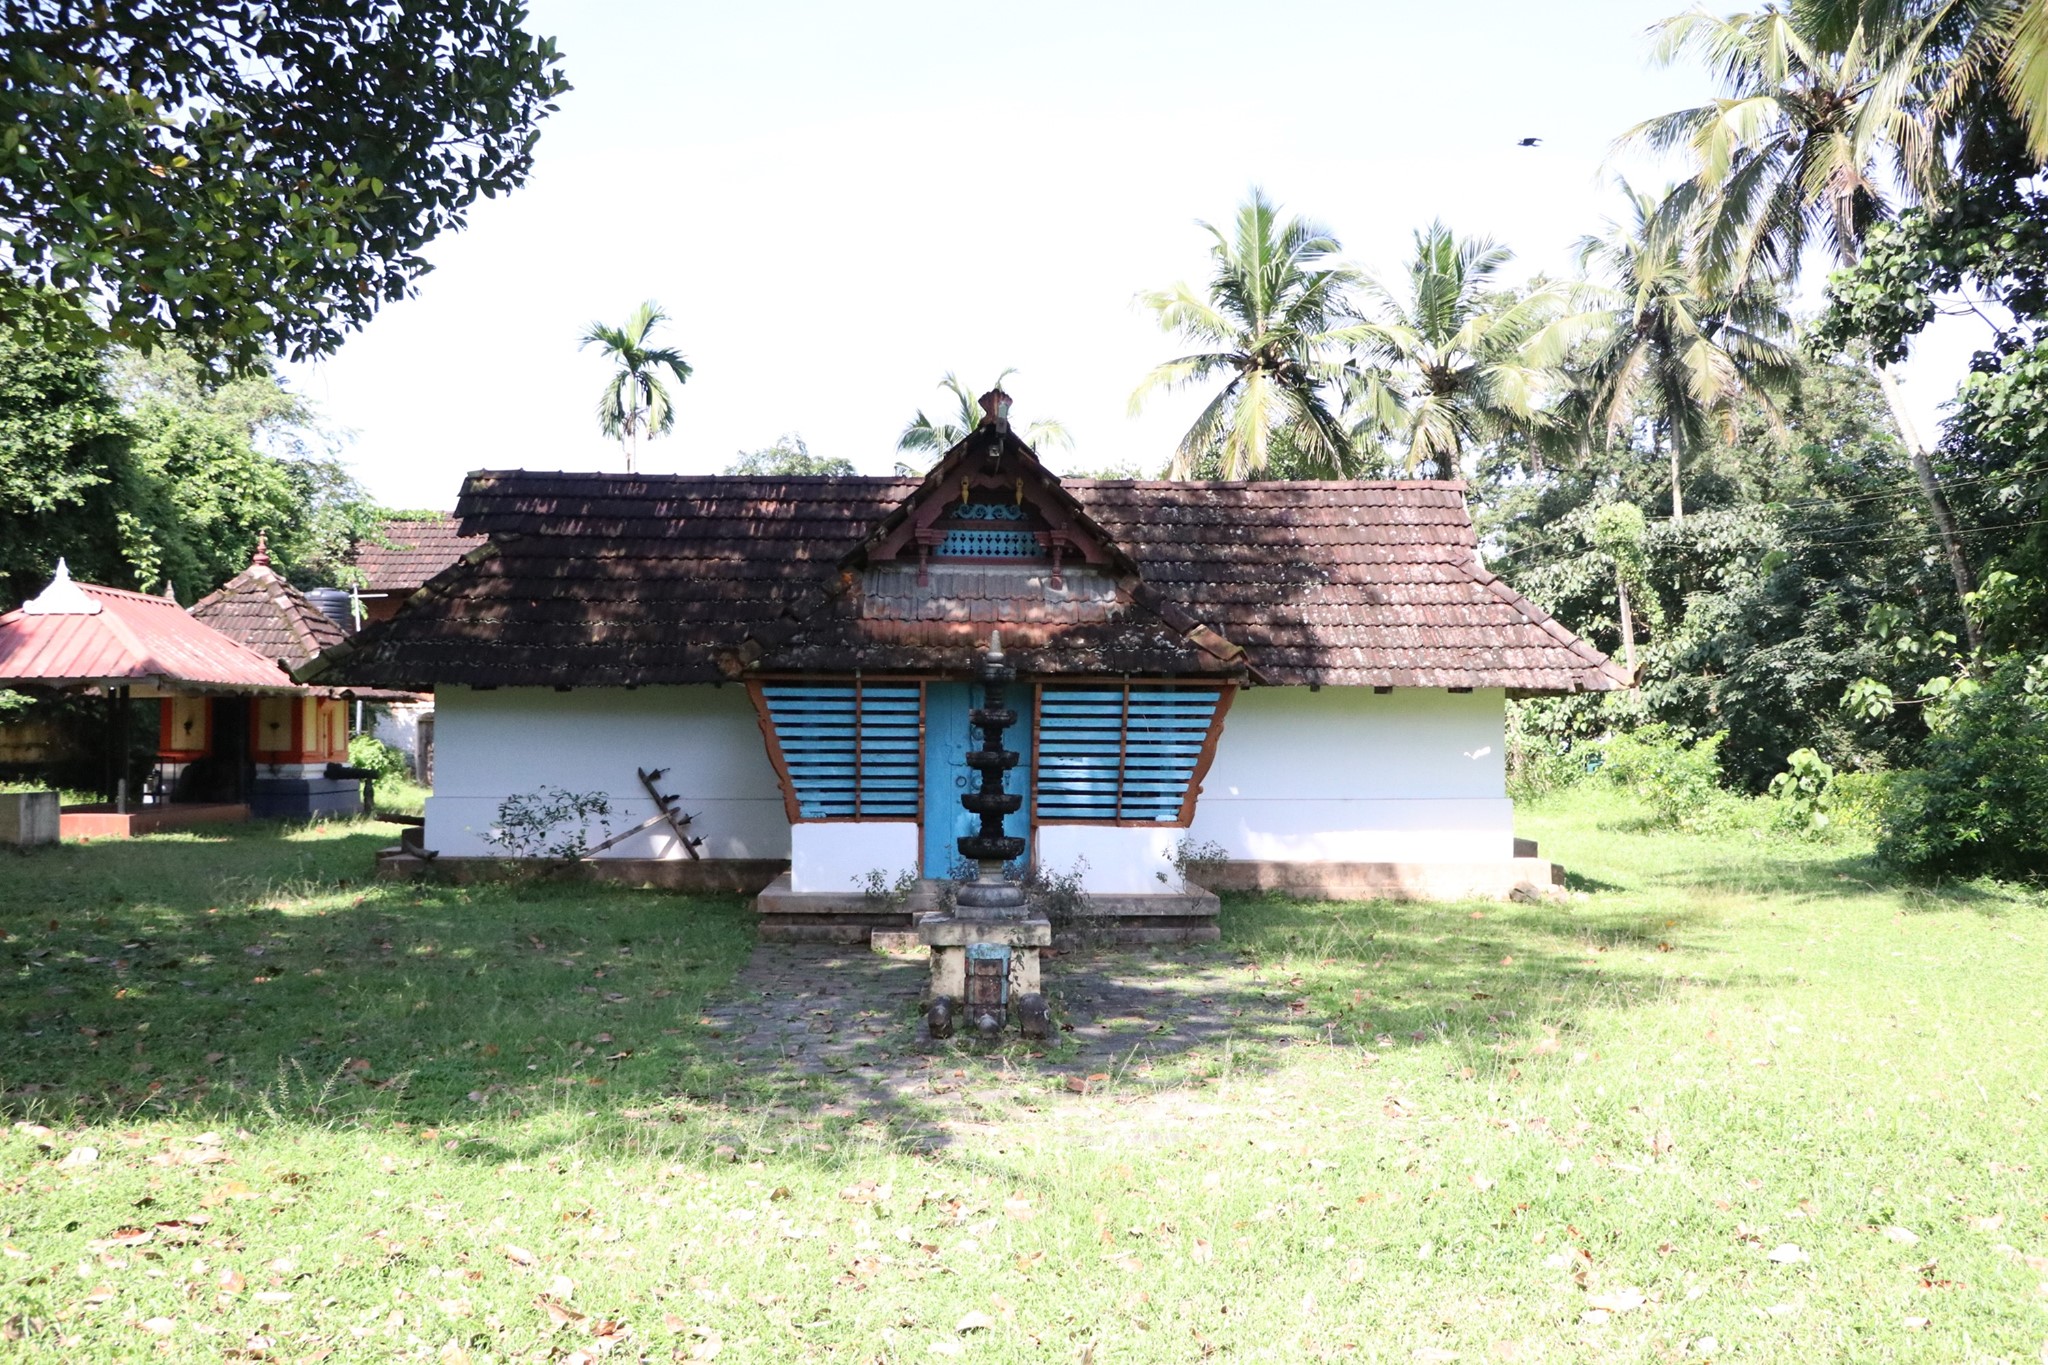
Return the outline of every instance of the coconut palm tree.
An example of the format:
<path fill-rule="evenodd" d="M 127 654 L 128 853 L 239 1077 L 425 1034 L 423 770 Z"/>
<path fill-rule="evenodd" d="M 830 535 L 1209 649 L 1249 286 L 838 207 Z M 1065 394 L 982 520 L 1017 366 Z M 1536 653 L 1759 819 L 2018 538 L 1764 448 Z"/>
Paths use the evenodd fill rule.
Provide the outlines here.
<path fill-rule="evenodd" d="M 1332 260 L 1341 246 L 1326 229 L 1296 217 L 1282 221 L 1277 206 L 1255 187 L 1239 209 L 1232 233 L 1199 223 L 1212 237 L 1213 275 L 1201 294 L 1186 284 L 1141 294 L 1138 301 L 1154 313 L 1162 329 L 1187 339 L 1202 349 L 1159 365 L 1146 376 L 1129 401 L 1134 416 L 1153 392 L 1223 380 L 1182 438 L 1168 470 L 1170 477 L 1187 477 L 1198 464 L 1213 459 L 1226 480 L 1253 476 L 1266 468 L 1277 437 L 1307 466 L 1332 476 L 1350 472 L 1354 462 L 1352 444 L 1327 395 L 1342 358 L 1343 342 L 1337 330 L 1351 320 L 1345 292 L 1357 276 Z"/>
<path fill-rule="evenodd" d="M 1667 211 L 1698 233 L 1701 268 L 1714 280 L 1773 283 L 1795 277 L 1810 246 L 1821 245 L 1838 265 L 1854 264 L 1868 229 L 1891 214 L 1881 162 L 1904 193 L 1937 197 L 1948 182 L 1938 121 L 1923 95 L 1912 53 L 1898 30 L 1857 21 L 1834 33 L 1803 25 L 1799 15 L 1773 4 L 1755 13 L 1719 18 L 1696 11 L 1657 24 L 1657 57 L 1666 63 L 1697 55 L 1717 74 L 1725 93 L 1707 104 L 1652 119 L 1631 130 L 1622 140 L 1690 151 L 1698 170 L 1667 199 Z M 1917 428 L 1887 367 L 1872 365 L 1950 566 L 1972 647 L 1982 635 L 1966 602 L 1975 585 L 1956 522 Z"/>
<path fill-rule="evenodd" d="M 1895 55 L 1890 64 L 1894 78 L 1908 75 L 1924 89 L 1945 133 L 1958 132 L 1997 109 L 2020 126 L 2028 153 L 2037 164 L 2048 163 L 2048 8 L 2033 0 L 1804 0 L 1799 10 L 1804 27 L 1822 44 L 1844 45 L 1859 27 L 1883 35 L 1883 45 Z M 1965 144 L 1953 149 L 1958 160 L 1967 162 L 1971 149 Z"/>
<path fill-rule="evenodd" d="M 1360 441 L 1382 431 L 1398 440 L 1406 473 L 1412 475 L 1428 464 L 1444 477 L 1455 477 L 1466 455 L 1518 426 L 1541 425 L 1544 405 L 1562 385 L 1561 366 L 1575 338 L 1590 322 L 1570 309 L 1566 292 L 1545 284 L 1510 293 L 1497 277 L 1513 253 L 1485 238 L 1460 239 L 1439 221 L 1415 233 L 1415 254 L 1398 283 L 1369 278 L 1363 284 L 1365 319 L 1336 333 L 1355 348 L 1344 373 L 1348 411 L 1359 415 L 1354 434 Z"/>
<path fill-rule="evenodd" d="M 673 427 L 673 401 L 661 372 L 666 371 L 679 387 L 691 377 L 692 368 L 677 349 L 650 345 L 650 334 L 670 317 L 652 300 L 641 303 L 623 326 L 592 322 L 579 341 L 579 349 L 595 344 L 617 367 L 601 394 L 597 410 L 601 432 L 620 441 L 625 453 L 627 473 L 633 474 L 639 439 L 643 431 L 650 437 L 666 434 Z"/>
<path fill-rule="evenodd" d="M 977 394 L 961 382 L 954 372 L 948 371 L 938 386 L 949 393 L 957 403 L 957 414 L 953 420 L 933 419 L 920 408 L 897 439 L 898 452 L 923 454 L 927 464 L 965 438 L 981 421 Z M 1022 434 L 1027 444 L 1037 449 L 1073 449 L 1073 439 L 1067 428 L 1058 419 L 1043 419 L 1024 426 Z M 1000 373 L 990 388 L 997 389 L 1017 370 L 1011 366 Z M 899 472 L 916 473 L 908 462 L 898 465 Z"/>
<path fill-rule="evenodd" d="M 1605 234 L 1584 237 L 1578 245 L 1580 269 L 1600 277 L 1595 287 L 1608 317 L 1587 369 L 1591 424 L 1604 438 L 1633 427 L 1639 416 L 1650 415 L 1652 447 L 1669 451 L 1673 522 L 1683 522 L 1682 470 L 1685 462 L 1703 448 L 1714 433 L 1733 437 L 1739 398 L 1748 393 L 1772 412 L 1771 398 L 1797 381 L 1797 359 L 1777 339 L 1789 333 L 1790 321 L 1771 287 L 1753 283 L 1718 289 L 1705 282 L 1686 249 L 1687 237 L 1662 213 L 1662 197 L 1641 192 L 1621 182 L 1631 212 L 1623 222 L 1609 220 Z"/>

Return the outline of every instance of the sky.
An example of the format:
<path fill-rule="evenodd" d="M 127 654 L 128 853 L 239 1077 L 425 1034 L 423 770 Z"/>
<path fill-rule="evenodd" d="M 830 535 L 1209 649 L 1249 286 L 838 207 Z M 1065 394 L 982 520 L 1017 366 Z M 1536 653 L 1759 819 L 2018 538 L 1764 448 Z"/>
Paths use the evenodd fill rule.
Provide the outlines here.
<path fill-rule="evenodd" d="M 1351 262 L 1380 274 L 1399 268 L 1415 230 L 1438 217 L 1462 235 L 1489 235 L 1517 253 L 1509 275 L 1569 272 L 1576 240 L 1621 211 L 1614 176 L 1659 185 L 1676 170 L 1613 154 L 1614 138 L 1640 119 L 1702 101 L 1711 89 L 1698 69 L 1652 67 L 1645 30 L 1679 0 L 1576 0 L 1570 7 L 1474 0 L 1245 5 L 1173 0 L 734 5 L 623 0 L 537 0 L 530 30 L 557 38 L 573 89 L 544 124 L 532 178 L 429 247 L 434 272 L 325 361 L 288 367 L 288 378 L 347 439 L 342 453 L 378 501 L 400 507 L 451 508 L 465 472 L 476 469 L 621 470 L 624 457 L 594 418 L 607 364 L 576 341 L 591 321 L 622 322 L 642 300 L 657 300 L 674 319 L 660 336 L 690 360 L 671 435 L 642 445 L 643 472 L 708 474 L 788 433 L 869 473 L 892 468 L 897 434 L 921 407 L 938 417 L 952 401 L 936 386 L 952 370 L 978 392 L 1008 366 L 1016 419 L 1058 418 L 1076 439 L 1054 468 L 1162 467 L 1203 397 L 1171 394 L 1128 416 L 1129 395 L 1149 368 L 1182 350 L 1133 299 L 1142 290 L 1205 279 L 1209 239 L 1196 220 L 1226 224 L 1251 185 L 1334 231 Z M 1926 431 L 1965 367 L 1972 339 L 1943 331 L 1906 367 L 1907 393 Z"/>

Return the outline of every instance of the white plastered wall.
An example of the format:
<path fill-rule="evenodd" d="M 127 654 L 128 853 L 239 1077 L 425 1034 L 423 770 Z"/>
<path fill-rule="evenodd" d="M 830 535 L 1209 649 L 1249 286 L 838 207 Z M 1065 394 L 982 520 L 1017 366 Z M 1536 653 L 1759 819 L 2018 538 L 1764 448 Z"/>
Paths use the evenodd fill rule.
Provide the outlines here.
<path fill-rule="evenodd" d="M 750 699 L 743 687 L 703 685 L 628 689 L 582 688 L 563 693 L 551 689 L 509 688 L 483 691 L 447 685 L 436 690 L 436 791 L 426 804 L 425 846 L 449 856 L 504 856 L 505 850 L 487 842 L 502 800 L 547 786 L 579 793 L 602 792 L 611 799 L 611 831 L 620 833 L 657 812 L 636 776 L 636 768 L 667 769 L 659 784 L 694 821 L 690 831 L 706 840 L 700 852 L 711 858 L 787 858 L 791 852 L 790 827 Z M 681 858 L 687 854 L 665 825 L 657 825 L 598 856 L 624 858 Z"/>
<path fill-rule="evenodd" d="M 891 883 L 899 874 L 919 868 L 919 831 L 916 822 L 866 821 L 800 823 L 792 828 L 791 891 L 802 892 L 840 893 L 863 889 L 869 872 L 878 871 Z"/>
<path fill-rule="evenodd" d="M 1039 867 L 1064 871 L 1085 857 L 1087 887 L 1100 895 L 1180 889 L 1169 860 L 1183 833 L 1196 842 L 1219 845 L 1231 860 L 1430 863 L 1504 860 L 1513 856 L 1513 811 L 1504 789 L 1504 693 L 1498 689 L 1455 694 L 1440 690 L 1404 689 L 1377 695 L 1369 688 L 1244 688 L 1231 706 L 1189 830 L 1072 825 L 1042 825 L 1036 833 Z"/>

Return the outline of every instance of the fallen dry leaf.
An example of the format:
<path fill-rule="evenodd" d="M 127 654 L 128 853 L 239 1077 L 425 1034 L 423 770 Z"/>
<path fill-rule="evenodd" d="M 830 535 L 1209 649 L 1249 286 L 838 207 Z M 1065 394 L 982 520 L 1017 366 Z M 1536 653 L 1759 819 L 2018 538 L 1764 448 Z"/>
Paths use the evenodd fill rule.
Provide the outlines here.
<path fill-rule="evenodd" d="M 958 1341 L 942 1340 L 931 1343 L 928 1349 L 930 1354 L 951 1357 L 956 1357 L 964 1354 L 964 1348 Z"/>
<path fill-rule="evenodd" d="M 1767 1259 L 1775 1263 L 1784 1264 L 1793 1264 L 1809 1262 L 1811 1257 L 1795 1244 L 1786 1243 L 1778 1246 L 1768 1253 Z"/>
<path fill-rule="evenodd" d="M 98 1161 L 99 1153 L 96 1148 L 89 1146 L 80 1146 L 71 1150 L 58 1164 L 60 1169 L 76 1169 L 92 1165 Z"/>
<path fill-rule="evenodd" d="M 1879 1229 L 1882 1236 L 1898 1244 L 1909 1246 L 1916 1245 L 1920 1239 L 1915 1233 L 1901 1226 L 1895 1225 L 1888 1225 Z"/>
<path fill-rule="evenodd" d="M 222 1291 L 233 1294 L 242 1293 L 246 1286 L 245 1277 L 232 1266 L 222 1269 L 216 1284 Z"/>
<path fill-rule="evenodd" d="M 1610 1313 L 1622 1313 L 1641 1308 L 1647 1300 L 1642 1292 L 1634 1287 L 1627 1287 L 1610 1292 L 1589 1296 L 1587 1301 L 1590 1307 Z"/>
<path fill-rule="evenodd" d="M 971 1310 L 960 1319 L 955 1328 L 955 1332 L 963 1334 L 991 1329 L 995 1325 L 994 1320 L 989 1315 L 978 1310 Z"/>
<path fill-rule="evenodd" d="M 509 1260 L 518 1265 L 531 1267 L 536 1263 L 536 1257 L 532 1252 L 522 1247 L 512 1244 L 506 1244 L 503 1249 L 504 1253 Z"/>
<path fill-rule="evenodd" d="M 156 1316 L 142 1321 L 139 1325 L 144 1331 L 158 1335 L 170 1334 L 176 1328 L 176 1321 L 168 1317 Z"/>

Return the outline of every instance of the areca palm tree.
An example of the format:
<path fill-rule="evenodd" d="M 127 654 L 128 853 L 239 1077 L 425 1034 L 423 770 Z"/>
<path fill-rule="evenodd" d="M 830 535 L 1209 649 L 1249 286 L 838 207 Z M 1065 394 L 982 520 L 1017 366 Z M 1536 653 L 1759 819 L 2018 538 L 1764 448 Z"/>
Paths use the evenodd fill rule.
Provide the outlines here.
<path fill-rule="evenodd" d="M 954 398 L 958 411 L 953 420 L 935 419 L 919 409 L 900 435 L 897 444 L 899 452 L 923 454 L 928 460 L 951 449 L 980 423 L 979 396 L 949 370 L 938 385 Z M 1034 448 L 1071 450 L 1074 443 L 1069 430 L 1058 419 L 1043 419 L 1024 426 L 1023 439 Z M 990 388 L 998 388 L 1017 370 L 1012 367 L 1002 370 Z M 898 469 L 913 472 L 906 463 Z"/>
<path fill-rule="evenodd" d="M 1655 29 L 1660 61 L 1697 55 L 1717 74 L 1725 94 L 1706 104 L 1649 120 L 1623 137 L 1660 148 L 1684 148 L 1694 156 L 1698 170 L 1666 200 L 1673 218 L 1688 221 L 1699 234 L 1700 263 L 1712 279 L 1732 281 L 1730 287 L 1792 279 L 1810 245 L 1822 244 L 1838 265 L 1854 264 L 1868 229 L 1892 213 L 1879 165 L 1886 161 L 1903 193 L 1938 196 L 1947 178 L 1938 121 L 1927 101 L 1914 56 L 1901 31 L 1857 20 L 1833 31 L 1774 3 L 1755 13 L 1718 18 L 1698 11 L 1663 20 Z M 1894 379 L 1883 365 L 1871 367 L 1906 449 L 1910 464 L 1949 563 L 1971 644 L 1980 643 L 1980 631 L 1967 603 L 1974 579 L 1952 511 Z"/>
<path fill-rule="evenodd" d="M 1374 278 L 1365 281 L 1366 318 L 1338 334 L 1356 349 L 1345 373 L 1348 410 L 1358 415 L 1355 436 L 1362 441 L 1381 431 L 1399 440 L 1405 471 L 1412 475 L 1427 463 L 1452 478 L 1466 455 L 1520 425 L 1541 425 L 1544 405 L 1561 383 L 1560 364 L 1589 320 L 1571 310 L 1563 290 L 1543 284 L 1519 293 L 1508 292 L 1497 278 L 1513 253 L 1485 238 L 1460 239 L 1439 221 L 1415 233 L 1415 254 L 1397 286 Z"/>
<path fill-rule="evenodd" d="M 1662 213 L 1662 199 L 1621 183 L 1631 211 L 1624 222 L 1609 221 L 1605 234 L 1583 238 L 1578 246 L 1580 269 L 1604 277 L 1598 285 L 1608 322 L 1587 367 L 1591 424 L 1605 437 L 1632 426 L 1640 414 L 1651 413 L 1652 446 L 1669 450 L 1673 522 L 1683 522 L 1682 472 L 1685 461 L 1704 447 L 1715 433 L 1732 438 L 1739 398 L 1747 392 L 1771 410 L 1771 397 L 1792 385 L 1798 372 L 1796 357 L 1779 342 L 1791 325 L 1774 289 L 1754 282 L 1716 289 L 1695 267 L 1683 233 Z"/>
<path fill-rule="evenodd" d="M 1266 469 L 1277 437 L 1309 468 L 1332 476 L 1350 472 L 1353 446 L 1326 393 L 1342 359 L 1340 328 L 1350 321 L 1345 292 L 1357 276 L 1333 260 L 1341 246 L 1326 229 L 1298 218 L 1281 219 L 1277 206 L 1255 187 L 1240 207 L 1231 234 L 1200 222 L 1212 238 L 1213 274 L 1200 294 L 1184 283 L 1138 296 L 1163 328 L 1202 348 L 1153 368 L 1132 395 L 1129 406 L 1135 416 L 1152 393 L 1223 380 L 1177 445 L 1168 476 L 1184 479 L 1203 461 L 1214 459 L 1226 480 L 1254 476 Z"/>
<path fill-rule="evenodd" d="M 592 322 L 579 341 L 579 349 L 595 344 L 617 367 L 600 395 L 597 410 L 600 428 L 606 436 L 620 441 L 625 452 L 627 474 L 633 473 L 640 435 L 660 436 L 673 429 L 673 401 L 662 375 L 665 370 L 679 387 L 689 379 L 693 370 L 677 349 L 651 344 L 651 332 L 669 318 L 658 304 L 650 300 L 642 303 L 622 326 Z"/>

